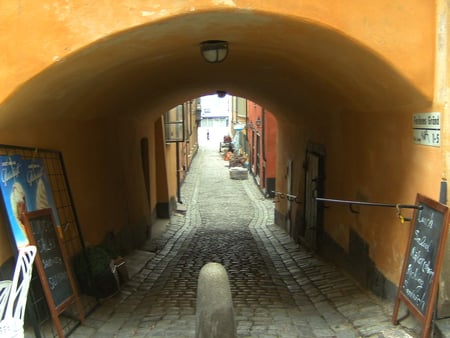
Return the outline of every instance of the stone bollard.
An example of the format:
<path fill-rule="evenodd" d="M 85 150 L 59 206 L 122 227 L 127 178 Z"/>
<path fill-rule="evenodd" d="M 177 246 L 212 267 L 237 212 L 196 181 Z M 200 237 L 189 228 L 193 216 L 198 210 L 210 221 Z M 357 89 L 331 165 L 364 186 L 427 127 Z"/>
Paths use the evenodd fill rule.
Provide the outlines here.
<path fill-rule="evenodd" d="M 199 276 L 197 294 L 196 317 L 196 338 L 237 338 L 237 333 L 234 318 L 234 313 L 231 292 L 227 273 L 224 267 L 218 263 L 208 263 L 202 267 Z"/>

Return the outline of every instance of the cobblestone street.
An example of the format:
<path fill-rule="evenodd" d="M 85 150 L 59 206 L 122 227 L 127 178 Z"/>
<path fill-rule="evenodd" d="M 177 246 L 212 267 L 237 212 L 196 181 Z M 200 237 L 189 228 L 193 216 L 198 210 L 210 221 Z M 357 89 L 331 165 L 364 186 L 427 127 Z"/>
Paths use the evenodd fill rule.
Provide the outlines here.
<path fill-rule="evenodd" d="M 216 147 L 201 147 L 182 187 L 183 211 L 174 214 L 163 234 L 147 245 L 159 248 L 156 252 L 122 289 L 119 294 L 103 302 L 73 333 L 71 337 L 195 337 L 195 320 L 196 288 L 199 271 L 206 262 L 218 262 L 224 265 L 229 275 L 238 333 L 238 337 L 337 337 L 342 338 L 365 337 L 418 337 L 413 329 L 391 325 L 392 302 L 384 302 L 361 289 L 350 279 L 334 267 L 292 241 L 281 229 L 273 225 L 273 201 L 263 197 L 250 176 L 248 180 L 230 180 L 227 166 Z"/>

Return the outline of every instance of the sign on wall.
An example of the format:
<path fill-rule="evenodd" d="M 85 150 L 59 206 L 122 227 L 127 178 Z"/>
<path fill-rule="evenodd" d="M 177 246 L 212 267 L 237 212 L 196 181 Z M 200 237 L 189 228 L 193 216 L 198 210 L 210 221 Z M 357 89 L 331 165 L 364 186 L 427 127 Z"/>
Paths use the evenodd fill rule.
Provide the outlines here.
<path fill-rule="evenodd" d="M 440 135 L 441 125 L 440 112 L 431 112 L 429 113 L 421 113 L 413 114 L 413 137 L 414 143 L 423 145 L 440 147 Z"/>
<path fill-rule="evenodd" d="M 42 245 L 52 245 L 55 241 L 55 236 L 60 243 L 61 253 L 67 256 L 66 262 L 70 262 L 72 258 L 84 249 L 84 242 L 72 198 L 61 152 L 52 150 L 7 145 L 1 144 L 0 149 L 0 202 L 1 216 L 9 230 L 11 246 L 20 247 L 32 242 L 34 237 L 28 234 L 30 227 L 25 225 L 28 218 L 37 210 L 45 211 L 51 208 L 55 230 L 52 234 L 48 226 L 46 231 L 47 237 L 34 238 Z M 51 306 L 58 313 L 64 311 L 66 303 L 64 299 L 69 293 L 64 275 L 59 268 L 63 268 L 62 263 L 55 253 L 49 250 L 48 254 L 55 258 L 50 261 L 43 256 L 44 269 L 51 269 L 60 267 L 56 270 L 48 270 L 46 274 L 38 273 L 36 277 L 32 279 L 30 290 L 45 290 L 40 279 L 45 275 L 50 287 L 50 291 L 57 292 L 53 306 L 48 297 L 35 296 L 30 304 L 36 315 L 33 324 L 35 337 L 44 336 L 50 319 L 57 323 L 59 318 L 47 310 Z M 69 311 L 64 317 L 64 332 L 69 332 L 79 325 L 79 318 L 73 315 L 71 306 Z M 83 308 L 76 310 L 80 315 L 91 312 L 97 304 L 94 300 L 81 303 Z M 66 267 L 68 274 L 73 274 L 71 266 Z M 64 290 L 60 289 L 63 278 L 66 285 Z M 75 305 L 79 306 L 80 302 L 75 299 Z M 22 232 L 24 224 L 27 233 Z M 76 286 L 71 289 L 78 292 Z M 15 215 L 20 215 L 20 221 Z M 55 280 L 60 281 L 56 286 Z"/>
<path fill-rule="evenodd" d="M 1 179 L 0 188 L 7 213 L 12 233 L 17 249 L 30 244 L 24 224 L 24 219 L 26 212 L 48 208 L 52 209 L 56 224 L 59 225 L 58 215 L 55 206 L 49 181 L 45 171 L 44 162 L 40 159 L 24 159 L 20 155 L 0 156 Z"/>
<path fill-rule="evenodd" d="M 23 247 L 32 244 L 38 248 L 38 253 L 35 262 L 48 307 L 59 337 L 64 337 L 63 327 L 58 316 L 75 301 L 80 321 L 84 320 L 83 309 L 79 299 L 76 287 L 61 240 L 62 234 L 58 214 L 54 201 L 49 179 L 45 169 L 44 160 L 39 158 L 25 159 L 18 155 L 0 156 L 0 189 L 13 237 L 17 248 Z"/>

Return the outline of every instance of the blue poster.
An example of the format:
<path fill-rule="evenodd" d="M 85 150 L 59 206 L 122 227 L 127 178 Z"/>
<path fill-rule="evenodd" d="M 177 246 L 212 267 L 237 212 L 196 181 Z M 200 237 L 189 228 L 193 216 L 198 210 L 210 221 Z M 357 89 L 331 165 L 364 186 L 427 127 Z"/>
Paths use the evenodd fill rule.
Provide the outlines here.
<path fill-rule="evenodd" d="M 12 156 L 0 156 L 1 178 L 1 191 L 12 232 L 17 248 L 25 246 L 29 244 L 24 225 L 24 218 L 26 212 L 49 208 L 53 209 L 53 214 L 56 224 L 59 225 L 59 221 L 56 208 L 54 202 L 50 184 L 48 177 L 45 171 L 43 160 L 39 159 L 26 160 L 17 155 Z"/>

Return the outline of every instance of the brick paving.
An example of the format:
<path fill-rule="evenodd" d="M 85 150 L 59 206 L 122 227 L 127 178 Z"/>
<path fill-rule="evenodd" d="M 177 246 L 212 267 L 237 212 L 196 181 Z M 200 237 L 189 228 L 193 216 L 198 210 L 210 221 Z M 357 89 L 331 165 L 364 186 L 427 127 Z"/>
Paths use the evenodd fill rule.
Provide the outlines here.
<path fill-rule="evenodd" d="M 182 197 L 185 211 L 174 213 L 164 233 L 148 245 L 159 248 L 155 255 L 148 256 L 142 267 L 122 289 L 120 293 L 105 301 L 72 333 L 71 337 L 195 337 L 195 312 L 197 279 L 201 267 L 208 262 L 217 262 L 223 264 L 229 275 L 238 333 L 238 337 L 331 337 L 344 338 L 367 337 L 419 337 L 417 326 L 404 327 L 391 325 L 392 304 L 384 302 L 358 287 L 356 283 L 334 267 L 292 241 L 281 229 L 273 225 L 273 202 L 263 197 L 251 178 L 247 180 L 233 180 L 229 178 L 228 168 L 215 147 L 200 149 L 182 188 Z"/>

